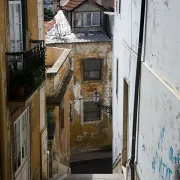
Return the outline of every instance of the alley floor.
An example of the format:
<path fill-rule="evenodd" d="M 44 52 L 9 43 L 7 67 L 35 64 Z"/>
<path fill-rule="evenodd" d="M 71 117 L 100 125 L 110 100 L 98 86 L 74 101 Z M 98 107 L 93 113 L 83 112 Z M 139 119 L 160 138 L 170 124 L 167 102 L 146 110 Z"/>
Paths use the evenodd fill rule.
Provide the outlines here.
<path fill-rule="evenodd" d="M 124 176 L 121 174 L 69 174 L 71 175 L 67 175 L 57 180 L 124 180 Z"/>

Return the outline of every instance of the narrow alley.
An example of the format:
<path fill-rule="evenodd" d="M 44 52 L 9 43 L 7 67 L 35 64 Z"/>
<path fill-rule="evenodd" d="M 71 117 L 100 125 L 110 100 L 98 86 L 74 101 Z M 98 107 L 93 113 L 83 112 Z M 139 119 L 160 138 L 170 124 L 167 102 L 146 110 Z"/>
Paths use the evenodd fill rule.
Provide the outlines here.
<path fill-rule="evenodd" d="M 180 180 L 180 59 L 180 24 L 178 20 L 180 16 L 180 1 L 176 0 L 0 0 L 0 134 L 0 180 Z"/>

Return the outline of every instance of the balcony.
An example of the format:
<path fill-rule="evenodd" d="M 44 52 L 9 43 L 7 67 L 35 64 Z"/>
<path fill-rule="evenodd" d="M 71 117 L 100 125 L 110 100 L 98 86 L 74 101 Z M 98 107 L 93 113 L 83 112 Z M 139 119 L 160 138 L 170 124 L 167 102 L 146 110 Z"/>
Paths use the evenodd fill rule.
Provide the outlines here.
<path fill-rule="evenodd" d="M 46 85 L 46 101 L 47 105 L 59 106 L 63 98 L 71 79 L 73 72 L 71 66 L 71 62 L 69 57 L 70 49 L 58 48 L 54 47 L 51 47 L 47 48 L 47 54 L 46 65 L 47 69 L 46 74 L 47 74 Z"/>
<path fill-rule="evenodd" d="M 7 52 L 6 54 L 7 58 L 8 72 L 8 101 L 11 105 L 11 103 L 15 103 L 17 106 L 17 103 L 24 104 L 28 99 L 43 82 L 45 79 L 45 52 L 44 41 L 35 40 L 31 40 L 30 43 L 30 49 L 26 51 L 20 52 Z"/>

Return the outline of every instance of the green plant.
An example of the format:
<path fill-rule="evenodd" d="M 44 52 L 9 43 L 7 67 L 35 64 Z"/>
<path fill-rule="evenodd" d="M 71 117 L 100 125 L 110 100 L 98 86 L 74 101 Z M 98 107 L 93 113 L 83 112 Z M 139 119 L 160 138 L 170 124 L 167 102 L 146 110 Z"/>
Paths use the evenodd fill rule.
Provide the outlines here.
<path fill-rule="evenodd" d="M 43 81 L 45 77 L 45 67 L 43 66 L 39 67 L 38 69 L 34 69 L 33 72 L 33 82 L 36 87 L 38 87 Z"/>

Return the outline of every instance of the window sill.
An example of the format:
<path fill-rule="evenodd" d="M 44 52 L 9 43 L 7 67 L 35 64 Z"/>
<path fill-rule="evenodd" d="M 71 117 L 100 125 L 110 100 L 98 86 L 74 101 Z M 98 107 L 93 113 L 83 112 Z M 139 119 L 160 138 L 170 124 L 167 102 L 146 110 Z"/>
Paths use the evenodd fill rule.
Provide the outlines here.
<path fill-rule="evenodd" d="M 102 83 L 103 80 L 101 79 L 97 80 L 83 80 L 82 83 Z"/>
<path fill-rule="evenodd" d="M 20 167 L 16 170 L 15 175 L 16 178 L 18 175 L 24 167 L 25 164 L 28 160 L 28 154 L 24 159 L 22 163 L 22 165 L 20 165 Z"/>
<path fill-rule="evenodd" d="M 103 122 L 102 121 L 102 119 L 98 120 L 86 121 L 82 120 L 84 121 L 81 121 L 81 124 L 85 124 L 83 125 L 90 124 L 95 124 Z"/>

